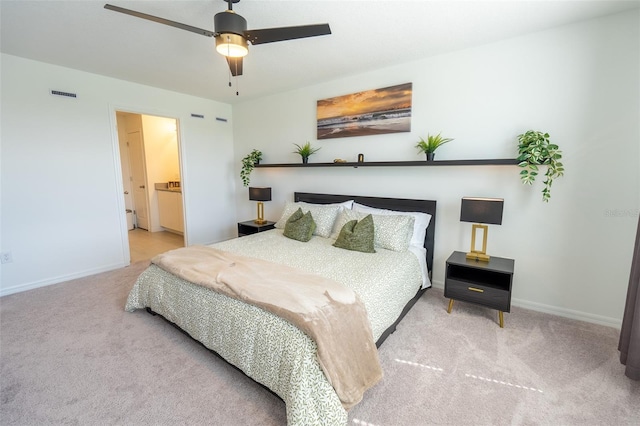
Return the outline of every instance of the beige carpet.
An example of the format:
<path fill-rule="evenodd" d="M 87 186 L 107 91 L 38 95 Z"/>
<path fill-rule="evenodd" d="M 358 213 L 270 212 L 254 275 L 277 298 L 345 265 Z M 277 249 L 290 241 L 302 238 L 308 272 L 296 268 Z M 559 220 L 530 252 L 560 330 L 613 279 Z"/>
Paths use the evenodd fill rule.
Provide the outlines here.
<path fill-rule="evenodd" d="M 161 425 L 282 425 L 287 421 L 282 401 L 163 320 L 143 312 L 127 313 L 122 310 L 129 290 L 146 263 L 141 262 L 124 269 L 0 298 L 0 425 L 68 424 Z M 505 329 L 498 328 L 496 312 L 457 301 L 452 314 L 446 314 L 447 301 L 440 290 L 430 289 L 379 350 L 385 376 L 349 414 L 350 425 L 420 425 L 437 424 L 460 425 L 640 425 L 640 384 L 625 377 L 617 355 L 618 330 L 516 308 L 505 316 Z"/>

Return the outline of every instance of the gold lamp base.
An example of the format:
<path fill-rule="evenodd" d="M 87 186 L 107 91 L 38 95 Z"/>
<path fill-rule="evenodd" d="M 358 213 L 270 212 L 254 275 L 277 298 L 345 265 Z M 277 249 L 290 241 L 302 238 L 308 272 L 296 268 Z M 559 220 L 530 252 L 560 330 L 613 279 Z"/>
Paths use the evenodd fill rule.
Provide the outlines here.
<path fill-rule="evenodd" d="M 490 260 L 490 256 L 484 253 L 475 252 L 471 251 L 473 252 L 468 252 L 466 255 L 466 259 L 471 260 L 487 262 L 491 261 Z"/>
<path fill-rule="evenodd" d="M 267 222 L 264 218 L 264 203 L 260 201 L 257 204 L 257 219 L 254 220 L 254 223 L 259 224 L 266 224 Z"/>
<path fill-rule="evenodd" d="M 489 262 L 490 256 L 486 254 L 488 227 L 487 225 L 477 224 L 473 224 L 472 229 L 471 250 L 466 255 L 467 260 L 472 260 L 485 262 Z M 482 245 L 482 249 L 477 251 L 476 246 L 476 235 L 478 230 L 483 230 Z"/>

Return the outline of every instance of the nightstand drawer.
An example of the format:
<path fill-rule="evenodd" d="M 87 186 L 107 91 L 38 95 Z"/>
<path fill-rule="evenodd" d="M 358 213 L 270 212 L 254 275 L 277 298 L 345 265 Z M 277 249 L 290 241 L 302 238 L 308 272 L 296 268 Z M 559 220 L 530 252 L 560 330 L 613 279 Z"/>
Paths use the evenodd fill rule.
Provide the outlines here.
<path fill-rule="evenodd" d="M 469 282 L 452 279 L 446 279 L 445 290 L 444 296 L 448 298 L 461 300 L 478 304 L 505 312 L 510 312 L 510 296 L 509 291 L 494 288 Z"/>

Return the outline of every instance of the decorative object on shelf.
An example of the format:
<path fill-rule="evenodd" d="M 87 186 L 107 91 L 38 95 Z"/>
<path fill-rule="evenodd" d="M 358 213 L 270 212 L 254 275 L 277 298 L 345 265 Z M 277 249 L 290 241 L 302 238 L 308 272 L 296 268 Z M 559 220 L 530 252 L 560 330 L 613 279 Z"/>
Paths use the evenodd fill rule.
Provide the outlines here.
<path fill-rule="evenodd" d="M 488 227 L 486 224 L 492 224 L 501 225 L 504 199 L 491 198 L 463 197 L 461 203 L 461 208 L 460 221 L 475 223 L 472 228 L 471 248 L 470 252 L 465 255 L 467 259 L 486 262 L 490 261 L 490 256 L 486 254 Z M 482 246 L 480 250 L 476 248 L 476 234 L 479 229 L 483 231 Z"/>
<path fill-rule="evenodd" d="M 250 182 L 250 175 L 254 168 L 259 163 L 262 158 L 262 152 L 258 150 L 254 149 L 251 153 L 246 156 L 242 159 L 242 167 L 240 175 L 243 182 L 243 186 L 247 187 Z"/>
<path fill-rule="evenodd" d="M 440 133 L 436 136 L 428 135 L 426 142 L 422 137 L 416 145 L 420 152 L 426 154 L 426 161 L 434 161 L 435 152 L 439 147 L 453 140 L 452 138 L 443 138 Z"/>
<path fill-rule="evenodd" d="M 394 133 L 411 131 L 412 82 L 399 85 L 355 93 L 321 100 L 317 100 L 317 139 L 323 139 L 358 136 Z"/>
<path fill-rule="evenodd" d="M 271 201 L 272 191 L 270 187 L 249 187 L 249 199 L 253 201 L 258 201 L 257 206 L 257 219 L 254 220 L 254 223 L 259 224 L 264 224 L 268 222 L 264 218 L 264 201 Z"/>
<path fill-rule="evenodd" d="M 293 152 L 300 155 L 302 160 L 303 165 L 308 163 L 308 158 L 322 148 L 313 148 L 308 140 L 303 146 L 294 143 L 294 145 L 298 148 Z"/>
<path fill-rule="evenodd" d="M 342 158 L 337 158 L 332 161 L 335 163 L 347 163 L 347 160 L 341 159 Z"/>
<path fill-rule="evenodd" d="M 358 161 L 359 163 L 363 163 L 364 161 L 364 156 L 361 152 L 359 155 L 358 153 Z"/>
<path fill-rule="evenodd" d="M 539 166 L 548 166 L 545 175 L 544 187 L 542 191 L 542 200 L 547 203 L 550 198 L 550 190 L 554 179 L 563 176 L 564 172 L 564 167 L 561 161 L 562 155 L 558 145 L 549 143 L 549 134 L 538 131 L 530 130 L 518 136 L 518 155 L 519 166 L 524 169 L 519 173 L 523 184 L 532 185 L 535 180 L 539 170 Z"/>

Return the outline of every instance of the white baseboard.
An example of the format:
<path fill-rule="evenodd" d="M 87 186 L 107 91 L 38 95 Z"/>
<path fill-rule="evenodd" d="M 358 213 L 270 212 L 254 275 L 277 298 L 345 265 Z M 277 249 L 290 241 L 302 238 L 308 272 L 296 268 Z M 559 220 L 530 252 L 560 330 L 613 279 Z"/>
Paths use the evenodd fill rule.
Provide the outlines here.
<path fill-rule="evenodd" d="M 622 320 L 620 319 L 603 316 L 575 310 L 525 300 L 516 298 L 512 298 L 511 303 L 514 306 L 559 316 L 571 319 L 607 326 L 615 328 L 619 330 L 621 327 Z M 444 289 L 444 283 L 442 282 L 432 281 L 434 288 Z"/>
<path fill-rule="evenodd" d="M 15 286 L 0 289 L 0 297 L 21 292 L 51 285 L 67 281 L 117 269 L 128 266 L 128 264 L 122 263 L 115 263 L 117 264 L 106 265 L 98 268 L 86 270 L 71 274 L 34 282 L 22 284 Z"/>
<path fill-rule="evenodd" d="M 556 315 L 571 319 L 573 319 L 620 329 L 621 327 L 622 320 L 570 309 L 543 304 L 515 298 L 512 298 L 512 305 L 532 310 Z"/>

